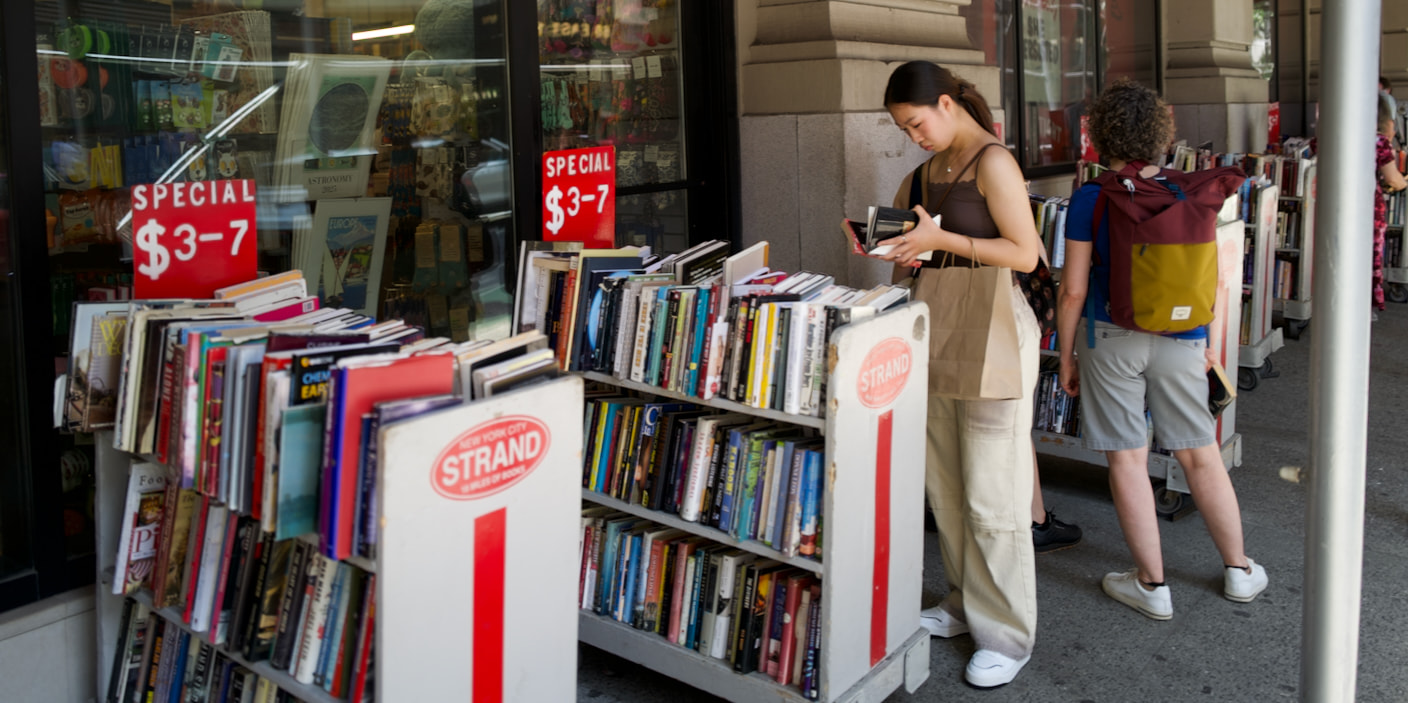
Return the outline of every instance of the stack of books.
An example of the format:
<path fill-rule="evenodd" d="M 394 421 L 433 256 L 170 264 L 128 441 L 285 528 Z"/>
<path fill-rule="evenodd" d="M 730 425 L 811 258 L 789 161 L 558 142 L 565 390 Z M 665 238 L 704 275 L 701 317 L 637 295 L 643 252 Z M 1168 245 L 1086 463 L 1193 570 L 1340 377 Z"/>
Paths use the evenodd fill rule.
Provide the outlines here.
<path fill-rule="evenodd" d="M 759 672 L 784 685 L 797 687 L 806 698 L 818 698 L 822 586 L 814 573 L 728 547 L 604 507 L 583 509 L 580 584 L 580 607 L 644 631 L 656 633 L 672 643 L 727 662 L 739 673 Z"/>
<path fill-rule="evenodd" d="M 111 422 L 116 447 L 138 456 L 132 463 L 112 592 L 145 599 L 158 616 L 123 637 L 143 643 L 140 659 L 113 668 L 114 683 L 131 684 L 138 700 L 177 700 L 183 690 L 260 685 L 239 676 L 264 664 L 339 697 L 361 700 L 371 692 L 362 677 L 372 653 L 374 573 L 377 537 L 378 432 L 389 425 L 552 377 L 559 371 L 543 336 L 535 331 L 497 342 L 477 341 L 455 344 L 398 320 L 378 322 L 351 310 L 316 309 L 276 321 L 263 321 L 243 307 L 264 291 L 262 306 L 298 303 L 306 291 L 301 276 L 262 279 L 221 291 L 214 300 L 132 301 L 119 310 L 81 305 L 78 310 L 97 332 L 85 353 L 121 351 L 89 369 L 82 388 L 116 388 Z M 78 428 L 101 426 L 92 395 L 69 393 Z M 225 655 L 224 681 L 199 679 L 223 670 L 206 647 Z M 181 668 L 186 661 L 204 660 L 202 675 Z M 99 323 L 116 319 L 126 322 L 117 329 Z"/>
<path fill-rule="evenodd" d="M 565 369 L 598 373 L 705 399 L 719 398 L 800 415 L 822 416 L 825 397 L 824 351 L 835 327 L 908 301 L 909 289 L 885 283 L 863 291 L 838 284 L 828 275 L 806 271 L 789 274 L 768 269 L 766 242 L 729 257 L 724 242 L 707 242 L 678 255 L 657 259 L 640 249 L 525 252 L 518 314 L 520 328 L 541 330 Z"/>

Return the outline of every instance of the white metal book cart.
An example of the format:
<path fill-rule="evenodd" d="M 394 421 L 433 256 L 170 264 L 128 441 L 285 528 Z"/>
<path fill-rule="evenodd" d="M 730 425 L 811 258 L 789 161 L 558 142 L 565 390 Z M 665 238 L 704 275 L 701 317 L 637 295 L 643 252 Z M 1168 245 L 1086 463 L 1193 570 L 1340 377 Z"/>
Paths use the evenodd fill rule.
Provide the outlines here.
<path fill-rule="evenodd" d="M 1244 225 L 1236 213 L 1238 196 L 1233 195 L 1218 216 L 1217 237 L 1219 257 L 1219 281 L 1217 322 L 1221 330 L 1220 345 L 1217 349 L 1219 363 L 1225 368 L 1235 365 L 1240 358 L 1241 300 L 1243 275 Z M 1173 456 L 1150 451 L 1148 472 L 1155 480 L 1156 508 L 1159 514 L 1173 520 L 1192 509 L 1186 475 Z M 1056 456 L 1108 467 L 1104 453 L 1085 449 L 1079 437 L 1038 430 L 1033 430 L 1034 449 L 1040 454 Z M 1241 436 L 1237 433 L 1235 424 L 1237 404 L 1235 400 L 1217 418 L 1216 435 L 1225 464 L 1229 470 L 1242 464 Z"/>
<path fill-rule="evenodd" d="M 568 376 L 389 425 L 380 432 L 379 505 L 381 509 L 377 560 L 347 560 L 377 576 L 375 615 L 375 701 L 567 701 L 576 697 L 575 676 L 543 676 L 542 671 L 576 672 L 577 643 L 575 624 L 579 500 L 577 487 L 581 452 L 582 379 Z M 123 599 L 110 592 L 128 466 L 137 458 L 111 449 L 112 432 L 97 433 L 99 579 L 97 586 L 97 700 L 105 700 Z M 266 662 L 251 662 L 222 645 L 215 649 L 305 702 L 340 702 L 317 685 L 304 684 Z M 153 611 L 168 622 L 187 630 L 179 607 Z M 133 597 L 150 607 L 150 595 L 142 590 Z"/>
<path fill-rule="evenodd" d="M 581 493 L 584 503 L 605 506 L 818 574 L 822 588 L 819 700 L 826 702 L 879 701 L 901 686 L 913 693 L 929 676 L 929 634 L 918 626 L 922 586 L 925 434 L 927 400 L 928 306 L 916 302 L 837 329 L 828 345 L 828 391 L 824 418 L 788 414 L 721 400 L 704 400 L 597 373 L 584 374 L 591 381 L 819 430 L 825 435 L 823 533 L 819 560 L 791 557 L 758 542 L 734 540 L 720 530 L 589 491 Z M 736 674 L 728 663 L 676 645 L 655 635 L 582 609 L 579 613 L 580 640 L 731 701 L 803 701 L 800 689 L 782 686 L 763 673 Z M 875 385 L 878 369 L 885 369 L 885 382 Z"/>
<path fill-rule="evenodd" d="M 1292 279 L 1289 298 L 1278 292 L 1276 306 L 1286 320 L 1285 334 L 1292 339 L 1298 339 L 1310 322 L 1312 303 L 1312 274 L 1314 257 L 1315 219 L 1318 165 L 1312 158 L 1304 168 L 1301 175 L 1303 196 L 1283 192 L 1279 196 L 1279 207 L 1283 212 L 1298 213 L 1297 224 L 1294 228 L 1288 226 L 1288 234 L 1294 237 L 1296 246 L 1279 246 L 1276 251 L 1278 261 L 1289 262 L 1292 266 Z"/>
<path fill-rule="evenodd" d="M 1247 337 L 1241 345 L 1238 358 L 1238 388 L 1246 392 L 1255 389 L 1262 377 L 1269 378 L 1275 375 L 1269 356 L 1285 345 L 1282 329 L 1273 326 L 1273 276 L 1276 259 L 1272 235 L 1276 222 L 1279 192 L 1279 187 L 1273 184 L 1256 190 L 1251 208 L 1255 215 L 1255 221 L 1245 223 L 1245 235 L 1250 244 L 1247 253 L 1252 259 L 1252 280 L 1248 284 L 1243 277 L 1242 294 L 1245 306 L 1241 329 L 1247 331 Z"/>
<path fill-rule="evenodd" d="M 1384 274 L 1385 294 L 1387 300 L 1397 303 L 1408 303 L 1408 237 L 1405 237 L 1405 191 L 1388 196 L 1388 224 L 1386 236 L 1384 256 L 1385 260 Z"/>

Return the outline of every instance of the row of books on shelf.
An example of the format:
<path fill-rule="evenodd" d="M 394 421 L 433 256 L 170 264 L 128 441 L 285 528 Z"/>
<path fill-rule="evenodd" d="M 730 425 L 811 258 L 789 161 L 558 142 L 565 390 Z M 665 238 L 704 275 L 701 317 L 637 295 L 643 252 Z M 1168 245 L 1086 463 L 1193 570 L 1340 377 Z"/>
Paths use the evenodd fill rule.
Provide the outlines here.
<path fill-rule="evenodd" d="M 1261 195 L 1265 190 L 1276 186 L 1258 178 L 1248 177 L 1239 188 L 1238 192 L 1240 203 L 1240 220 L 1249 225 L 1254 225 L 1261 221 Z"/>
<path fill-rule="evenodd" d="M 1391 227 L 1403 228 L 1408 221 L 1408 191 L 1398 191 L 1386 195 L 1387 200 L 1386 223 Z"/>
<path fill-rule="evenodd" d="M 396 320 L 336 328 L 322 327 L 310 312 L 279 323 L 264 323 L 218 301 L 135 301 L 129 304 L 114 428 L 116 446 L 165 467 L 171 480 L 169 505 L 175 505 L 174 491 L 187 490 L 234 513 L 259 518 L 262 529 L 280 540 L 309 533 L 319 535 L 324 554 L 339 559 L 356 554 L 373 558 L 376 538 L 375 492 L 378 463 L 374 438 L 388 424 L 545 379 L 558 372 L 543 335 L 533 332 L 494 342 L 476 341 L 454 344 Z"/>
<path fill-rule="evenodd" d="M 1281 206 L 1277 213 L 1274 231 L 1271 235 L 1277 249 L 1298 249 L 1302 246 L 1304 239 L 1304 221 L 1303 210 L 1299 206 L 1301 202 L 1292 200 L 1280 200 Z"/>
<path fill-rule="evenodd" d="M 1037 430 L 1076 437 L 1080 437 L 1080 398 L 1067 395 L 1060 385 L 1058 372 L 1053 369 L 1040 372 L 1037 388 L 1034 397 L 1034 416 L 1033 427 Z"/>
<path fill-rule="evenodd" d="M 740 540 L 756 540 L 789 556 L 818 556 L 821 531 L 824 443 L 814 430 L 695 406 L 688 403 L 656 402 L 618 395 L 610 388 L 588 394 L 583 475 L 583 487 L 629 503 L 679 515 L 682 520 L 715 527 Z"/>
<path fill-rule="evenodd" d="M 1254 301 L 1250 295 L 1244 295 L 1241 304 L 1241 312 L 1239 338 L 1239 344 L 1245 346 L 1252 344 L 1253 316 L 1254 309 L 1253 305 Z"/>
<path fill-rule="evenodd" d="M 1275 298 L 1285 300 L 1299 300 L 1299 291 L 1300 285 L 1296 275 L 1298 262 L 1291 259 L 1276 259 L 1272 283 L 1272 290 Z"/>
<path fill-rule="evenodd" d="M 1300 197 L 1305 195 L 1307 188 L 1307 172 L 1316 163 L 1306 140 L 1292 138 L 1281 144 L 1280 153 L 1217 153 L 1206 147 L 1192 147 L 1183 142 L 1177 142 L 1171 147 L 1163 167 L 1189 172 L 1227 166 L 1237 166 L 1250 178 L 1258 179 L 1261 183 L 1278 186 L 1282 196 Z"/>
<path fill-rule="evenodd" d="M 270 533 L 259 531 L 257 521 L 220 511 L 209 511 L 209 520 L 194 520 L 185 563 L 187 580 L 167 590 L 150 591 L 156 610 L 130 597 L 125 601 L 108 691 L 109 703 L 147 702 L 152 703 L 297 700 L 251 669 L 260 661 L 287 674 L 300 684 L 318 688 L 332 696 L 356 702 L 372 699 L 376 576 L 346 562 L 324 558 L 312 543 L 298 539 L 274 541 Z"/>
<path fill-rule="evenodd" d="M 767 243 L 760 243 L 730 257 L 726 242 L 707 242 L 677 255 L 656 259 L 645 249 L 558 251 L 526 251 L 518 314 L 519 329 L 541 329 L 565 369 L 597 372 L 705 399 L 722 398 L 757 407 L 820 417 L 824 407 L 824 351 L 834 328 L 909 300 L 908 288 L 886 284 L 863 290 L 836 284 L 831 276 L 812 272 L 784 273 L 767 268 Z"/>
<path fill-rule="evenodd" d="M 797 687 L 807 699 L 818 699 L 822 585 L 815 574 L 602 507 L 583 509 L 581 538 L 580 607 L 637 629 L 658 634 L 671 643 L 729 663 L 736 672 L 765 674 L 784 686 Z"/>
<path fill-rule="evenodd" d="M 1398 268 L 1406 266 L 1403 248 L 1403 229 L 1390 229 L 1386 236 L 1383 254 L 1383 265 L 1387 268 Z"/>
<path fill-rule="evenodd" d="M 1048 254 L 1050 267 L 1058 269 L 1064 267 L 1065 239 L 1064 231 L 1070 198 L 1040 196 L 1032 193 L 1029 197 L 1038 231 Z"/>

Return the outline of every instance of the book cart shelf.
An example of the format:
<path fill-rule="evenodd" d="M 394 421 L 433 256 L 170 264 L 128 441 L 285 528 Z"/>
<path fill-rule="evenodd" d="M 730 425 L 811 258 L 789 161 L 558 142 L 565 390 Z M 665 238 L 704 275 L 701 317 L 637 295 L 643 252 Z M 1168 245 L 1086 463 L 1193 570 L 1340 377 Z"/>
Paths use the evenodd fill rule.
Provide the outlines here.
<path fill-rule="evenodd" d="M 1408 303 L 1408 237 L 1405 237 L 1405 220 L 1408 220 L 1408 190 L 1387 195 L 1387 227 L 1384 256 L 1384 271 L 1385 295 L 1388 300 L 1397 303 Z"/>
<path fill-rule="evenodd" d="M 1246 254 L 1250 262 L 1243 262 L 1252 275 L 1249 282 L 1244 273 L 1242 292 L 1243 305 L 1241 329 L 1243 333 L 1238 356 L 1238 389 L 1245 391 L 1254 390 L 1262 377 L 1274 377 L 1270 355 L 1285 345 L 1282 329 L 1273 326 L 1273 283 L 1276 258 L 1272 238 L 1276 220 L 1280 188 L 1272 183 L 1253 191 L 1253 203 L 1247 203 L 1250 221 L 1245 221 Z"/>
<path fill-rule="evenodd" d="M 582 504 L 612 508 L 816 574 L 822 582 L 820 647 L 818 660 L 819 700 L 829 703 L 882 700 L 901 686 L 913 693 L 929 676 L 929 635 L 917 623 L 922 592 L 925 429 L 927 400 L 928 306 L 916 302 L 837 328 L 827 346 L 827 397 L 824 418 L 782 413 L 719 399 L 706 400 L 598 373 L 583 373 L 586 380 L 622 389 L 819 430 L 825 439 L 822 515 L 824 524 L 818 559 L 788 556 L 759 542 L 735 540 L 723 531 L 583 489 Z M 579 640 L 731 701 L 805 701 L 800 688 L 783 686 L 763 673 L 737 674 L 729 663 L 671 643 L 664 638 L 587 610 L 579 610 Z M 886 397 L 877 397 L 871 373 L 882 367 L 905 369 L 901 381 L 884 384 Z"/>
<path fill-rule="evenodd" d="M 567 376 L 391 424 L 379 433 L 378 501 L 380 520 L 377 559 L 345 559 L 376 577 L 374 700 L 475 700 L 571 700 L 575 695 L 574 676 L 540 676 L 542 670 L 576 671 L 577 640 L 572 618 L 576 609 L 577 481 L 581 451 L 582 379 Z M 97 432 L 99 554 L 97 594 L 97 699 L 105 701 L 124 598 L 152 607 L 152 595 L 146 588 L 126 597 L 110 593 L 128 467 L 142 458 L 112 449 L 112 431 Z M 335 703 L 342 700 L 263 661 L 250 661 L 224 644 L 213 649 L 307 703 Z M 522 458 L 478 473 L 463 467 L 466 453 L 536 434 Z M 153 615 L 204 640 L 185 623 L 179 606 L 151 610 Z M 312 533 L 295 539 L 317 541 Z"/>
<path fill-rule="evenodd" d="M 1285 319 L 1285 335 L 1297 340 L 1310 322 L 1312 303 L 1312 275 L 1314 258 L 1315 222 L 1318 164 L 1314 159 L 1310 159 L 1302 174 L 1303 195 L 1296 195 L 1283 192 L 1278 197 L 1278 209 L 1283 212 L 1300 214 L 1295 228 L 1288 227 L 1288 234 L 1295 236 L 1297 247 L 1277 247 L 1276 256 L 1278 261 L 1291 262 L 1292 268 L 1291 296 L 1287 298 L 1277 296 L 1275 306 Z M 1274 276 L 1273 286 L 1280 284 L 1279 276 Z"/>
<path fill-rule="evenodd" d="M 1221 343 L 1218 349 L 1218 361 L 1225 369 L 1240 359 L 1241 302 L 1245 237 L 1245 227 L 1239 216 L 1239 196 L 1233 194 L 1219 213 L 1217 231 L 1219 259 L 1218 323 L 1221 328 Z M 1159 515 L 1172 520 L 1190 512 L 1195 506 L 1185 497 L 1190 493 L 1185 472 L 1173 456 L 1151 451 L 1148 456 L 1148 472 L 1155 480 L 1156 509 Z M 1106 467 L 1108 463 L 1103 452 L 1086 449 L 1079 437 L 1049 431 L 1033 429 L 1033 444 L 1038 454 L 1060 457 Z M 1215 435 L 1228 471 L 1242 464 L 1242 443 L 1235 424 L 1237 404 L 1235 400 L 1217 417 Z M 1042 355 L 1055 355 L 1059 352 L 1043 350 Z"/>

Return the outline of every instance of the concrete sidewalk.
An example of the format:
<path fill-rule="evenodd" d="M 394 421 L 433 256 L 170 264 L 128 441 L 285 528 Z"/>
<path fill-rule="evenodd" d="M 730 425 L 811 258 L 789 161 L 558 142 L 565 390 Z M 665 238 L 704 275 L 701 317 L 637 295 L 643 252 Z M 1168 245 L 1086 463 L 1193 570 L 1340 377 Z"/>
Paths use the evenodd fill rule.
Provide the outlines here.
<path fill-rule="evenodd" d="M 1073 549 L 1037 557 L 1040 618 L 1038 642 L 1031 662 L 1011 685 L 986 692 L 967 687 L 961 673 L 974 648 L 970 637 L 933 641 L 930 679 L 917 693 L 891 695 L 889 703 L 953 701 L 1297 701 L 1299 680 L 1306 488 L 1279 479 L 1278 468 L 1308 462 L 1310 337 L 1317 331 L 1313 320 L 1305 335 L 1271 356 L 1280 376 L 1239 397 L 1237 423 L 1243 438 L 1243 465 L 1232 472 L 1242 508 L 1248 554 L 1268 568 L 1271 585 L 1253 604 L 1237 604 L 1221 598 L 1221 562 L 1198 513 L 1161 525 L 1167 582 L 1172 588 L 1175 616 L 1171 622 L 1154 622 L 1104 596 L 1098 584 L 1103 574 L 1132 566 L 1113 508 L 1103 467 L 1042 457 L 1041 469 L 1047 503 L 1063 520 L 1081 525 L 1085 542 Z M 1358 701 L 1393 703 L 1408 701 L 1408 460 L 1408 433 L 1402 430 L 1408 411 L 1408 352 L 1408 306 L 1392 305 L 1373 326 L 1364 567 Z M 593 648 L 581 646 L 578 699 L 603 703 L 649 701 L 713 701 L 718 699 Z M 926 535 L 926 605 L 937 601 L 944 589 L 936 536 Z"/>

